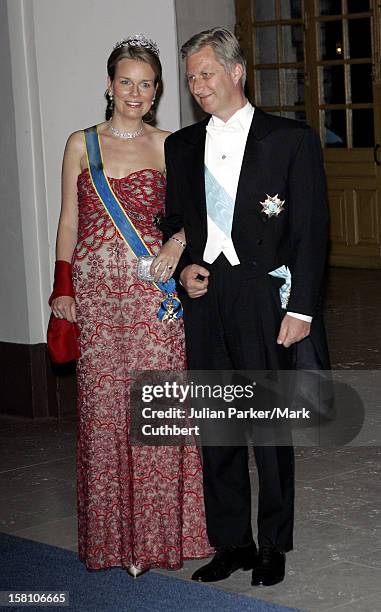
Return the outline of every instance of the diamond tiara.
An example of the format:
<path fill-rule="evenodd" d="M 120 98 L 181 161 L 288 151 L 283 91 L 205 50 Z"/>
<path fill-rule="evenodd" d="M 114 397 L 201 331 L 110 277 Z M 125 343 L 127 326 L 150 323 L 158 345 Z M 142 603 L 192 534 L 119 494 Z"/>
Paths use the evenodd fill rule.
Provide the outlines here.
<path fill-rule="evenodd" d="M 135 35 L 122 39 L 116 43 L 113 48 L 114 50 L 121 47 L 131 47 L 138 46 L 143 47 L 147 49 L 153 53 L 159 58 L 159 49 L 156 43 L 151 39 L 140 33 Z"/>

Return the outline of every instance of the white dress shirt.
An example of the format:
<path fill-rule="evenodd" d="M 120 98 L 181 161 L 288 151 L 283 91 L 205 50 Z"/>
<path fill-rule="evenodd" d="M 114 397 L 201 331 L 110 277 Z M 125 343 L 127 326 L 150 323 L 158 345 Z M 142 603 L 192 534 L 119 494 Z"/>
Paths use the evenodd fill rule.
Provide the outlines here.
<path fill-rule="evenodd" d="M 218 182 L 235 202 L 238 184 L 247 138 L 254 112 L 254 108 L 248 101 L 245 106 L 238 110 L 226 123 L 215 116 L 212 116 L 207 126 L 205 149 L 205 164 Z M 213 263 L 222 251 L 231 265 L 235 266 L 240 263 L 231 238 L 226 236 L 208 214 L 207 219 L 207 241 L 204 253 L 204 260 L 208 263 Z"/>
<path fill-rule="evenodd" d="M 235 202 L 238 185 L 246 143 L 255 109 L 248 101 L 244 106 L 237 111 L 225 122 L 213 115 L 206 128 L 205 157 L 205 164 L 214 177 Z M 207 214 L 207 240 L 203 257 L 207 263 L 212 264 L 222 252 L 233 267 L 240 264 L 231 236 L 227 236 Z M 298 313 L 288 312 L 289 315 L 311 323 L 312 317 Z"/>

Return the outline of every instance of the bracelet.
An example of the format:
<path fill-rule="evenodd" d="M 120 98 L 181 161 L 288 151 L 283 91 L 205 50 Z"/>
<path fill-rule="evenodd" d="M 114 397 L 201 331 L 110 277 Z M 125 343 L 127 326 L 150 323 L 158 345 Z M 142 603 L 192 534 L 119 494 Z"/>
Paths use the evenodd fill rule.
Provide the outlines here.
<path fill-rule="evenodd" d="M 187 245 L 186 243 L 179 239 L 174 236 L 173 236 L 169 239 L 176 241 L 178 243 L 185 249 Z"/>

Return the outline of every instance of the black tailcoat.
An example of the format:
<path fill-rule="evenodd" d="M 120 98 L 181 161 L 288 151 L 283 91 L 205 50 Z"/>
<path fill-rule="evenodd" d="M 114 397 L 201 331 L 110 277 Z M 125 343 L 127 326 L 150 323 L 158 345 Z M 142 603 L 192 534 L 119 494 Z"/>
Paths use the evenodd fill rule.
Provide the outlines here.
<path fill-rule="evenodd" d="M 314 316 L 310 338 L 299 343 L 299 354 L 307 359 L 305 367 L 311 369 L 311 361 L 321 368 L 329 368 L 328 354 L 320 312 L 320 291 L 326 261 L 328 216 L 325 175 L 320 140 L 311 128 L 302 123 L 270 115 L 256 108 L 248 136 L 237 190 L 231 237 L 241 265 L 229 270 L 229 264 L 207 266 L 203 260 L 207 236 L 207 218 L 204 177 L 204 156 L 207 119 L 178 131 L 168 137 L 165 144 L 167 176 L 166 218 L 162 227 L 168 237 L 184 226 L 187 246 L 176 271 L 177 278 L 186 264 L 195 263 L 211 269 L 209 293 L 220 293 L 222 308 L 237 298 L 230 296 L 236 290 L 240 307 L 230 311 L 229 320 L 234 319 L 234 326 L 226 330 L 223 313 L 207 315 L 209 295 L 192 300 L 183 295 L 188 356 L 192 369 L 253 369 L 282 367 L 281 350 L 298 355 L 295 346 L 291 349 L 276 346 L 276 338 L 283 315 L 278 298 L 279 280 L 269 276 L 269 272 L 283 265 L 289 266 L 292 277 L 292 287 L 287 309 L 292 312 Z M 204 451 L 205 469 L 204 476 L 208 534 L 213 545 L 244 544 L 250 540 L 250 511 L 243 517 L 245 507 L 250 504 L 250 493 L 246 468 L 247 458 L 242 448 L 227 461 L 227 454 L 235 452 L 231 449 L 221 449 L 220 454 L 214 449 Z M 286 448 L 255 449 L 261 487 L 258 519 L 260 544 L 269 541 L 285 551 L 292 547 L 293 460 L 290 450 Z M 222 326 L 219 335 L 228 346 L 229 359 L 217 357 L 210 367 L 214 355 L 222 355 L 220 347 L 210 352 L 204 341 L 209 327 Z M 278 215 L 268 216 L 260 203 L 275 195 L 285 203 Z M 262 343 L 261 355 L 270 355 L 269 360 L 251 359 L 251 355 L 258 351 L 259 335 Z M 278 305 L 268 302 L 268 283 L 274 283 L 277 289 L 270 293 Z M 241 466 L 241 477 L 229 472 L 228 463 Z M 273 473 L 273 486 L 268 486 L 265 473 Z M 242 488 L 232 494 L 232 479 Z M 231 504 L 231 498 L 237 498 L 237 514 Z M 235 520 L 221 519 L 224 510 Z M 234 523 L 243 523 L 244 528 L 234 531 Z M 218 475 L 219 484 L 216 490 L 213 474 Z M 256 319 L 255 325 L 250 326 L 253 312 Z M 219 281 L 213 285 L 212 275 Z M 234 335 L 240 336 L 235 344 Z M 201 353 L 208 356 L 203 361 Z"/>

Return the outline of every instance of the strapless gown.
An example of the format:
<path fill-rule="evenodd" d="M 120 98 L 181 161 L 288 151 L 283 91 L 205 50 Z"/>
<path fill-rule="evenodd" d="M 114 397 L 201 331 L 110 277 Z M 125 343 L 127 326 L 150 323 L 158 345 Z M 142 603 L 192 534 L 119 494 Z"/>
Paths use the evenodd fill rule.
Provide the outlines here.
<path fill-rule="evenodd" d="M 91 569 L 135 565 L 143 567 L 181 568 L 183 559 L 207 557 L 212 551 L 207 540 L 202 489 L 202 468 L 198 450 L 194 447 L 139 447 L 130 445 L 128 426 L 130 414 L 129 389 L 129 370 L 182 370 L 185 366 L 183 320 L 165 326 L 156 316 L 163 294 L 151 284 L 136 279 L 136 259 L 120 237 L 93 188 L 87 168 L 78 176 L 78 241 L 73 257 L 73 278 L 80 337 L 81 356 L 77 365 L 78 405 L 78 451 L 77 455 L 79 550 L 80 559 Z M 158 252 L 161 244 L 161 234 L 155 223 L 157 216 L 162 214 L 165 194 L 165 179 L 159 171 L 146 168 L 121 179 L 109 179 L 112 188 L 136 227 L 154 253 Z"/>

